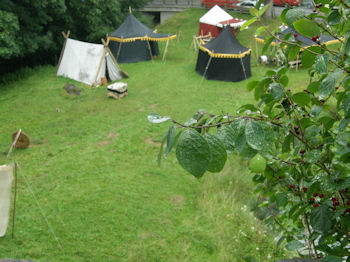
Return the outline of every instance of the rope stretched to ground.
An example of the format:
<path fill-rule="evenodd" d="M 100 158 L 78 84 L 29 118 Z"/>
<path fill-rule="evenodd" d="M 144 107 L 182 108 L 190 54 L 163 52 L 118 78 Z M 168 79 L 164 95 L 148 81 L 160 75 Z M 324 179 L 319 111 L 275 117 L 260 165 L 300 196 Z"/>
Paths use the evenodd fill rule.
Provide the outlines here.
<path fill-rule="evenodd" d="M 44 218 L 45 222 L 47 223 L 48 227 L 52 234 L 55 240 L 56 241 L 59 248 L 62 252 L 64 254 L 65 254 L 63 248 L 58 239 L 54 231 L 45 214 L 41 206 L 32 189 L 25 175 L 24 176 L 24 172 L 21 172 L 22 175 L 24 179 L 28 189 L 32 195 L 41 213 Z M 17 162 L 17 165 L 21 171 L 21 167 L 20 167 Z"/>

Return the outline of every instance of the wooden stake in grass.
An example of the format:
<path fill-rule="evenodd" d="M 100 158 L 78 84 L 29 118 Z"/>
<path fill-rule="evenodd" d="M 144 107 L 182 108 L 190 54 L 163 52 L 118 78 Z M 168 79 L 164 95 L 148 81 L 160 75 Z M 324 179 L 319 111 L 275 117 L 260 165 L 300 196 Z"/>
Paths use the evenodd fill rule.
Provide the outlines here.
<path fill-rule="evenodd" d="M 245 67 L 243 63 L 242 57 L 240 54 L 240 59 L 242 68 L 244 73 L 245 79 L 246 80 L 247 79 Z M 241 52 L 240 53 L 241 55 Z"/>
<path fill-rule="evenodd" d="M 116 61 L 118 61 L 121 48 L 123 41 L 123 37 L 122 35 L 122 40 L 119 45 L 116 59 L 118 60 Z"/>
<path fill-rule="evenodd" d="M 166 55 L 168 47 L 169 41 L 170 40 L 167 40 L 164 52 L 162 60 L 163 61 L 167 60 L 166 59 Z"/>
<path fill-rule="evenodd" d="M 56 71 L 56 75 L 59 68 L 63 55 L 65 48 L 67 40 L 68 39 L 70 34 L 70 30 L 69 29 L 66 35 L 63 31 L 62 34 L 63 35 L 65 39 L 61 52 L 57 66 Z"/>
<path fill-rule="evenodd" d="M 15 163 L 15 191 L 14 196 L 13 209 L 12 226 L 12 239 L 14 239 L 15 225 L 16 208 L 17 189 L 17 185 L 18 177 L 17 173 L 18 171 L 18 165 L 16 161 Z"/>
<path fill-rule="evenodd" d="M 152 62 L 153 63 L 154 63 L 152 53 L 151 47 L 148 39 L 148 36 L 146 35 L 148 47 L 150 54 Z"/>
<path fill-rule="evenodd" d="M 15 146 L 22 131 L 20 128 L 19 131 L 18 131 L 16 136 L 10 148 L 6 158 L 10 158 L 9 157 L 12 151 L 14 146 Z"/>
<path fill-rule="evenodd" d="M 201 80 L 201 84 L 202 82 L 205 77 L 207 71 L 210 65 L 212 58 L 212 57 L 211 55 L 206 66 L 205 71 Z M 212 54 L 214 52 L 212 49 Z"/>

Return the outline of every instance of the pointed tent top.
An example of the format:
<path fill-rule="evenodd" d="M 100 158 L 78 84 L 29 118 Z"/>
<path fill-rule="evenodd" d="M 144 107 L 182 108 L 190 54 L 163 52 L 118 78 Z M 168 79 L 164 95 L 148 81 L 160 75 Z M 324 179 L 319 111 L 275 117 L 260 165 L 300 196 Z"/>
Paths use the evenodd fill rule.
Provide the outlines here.
<path fill-rule="evenodd" d="M 110 39 L 121 42 L 129 42 L 134 41 L 138 39 L 142 40 L 163 41 L 176 38 L 176 35 L 171 34 L 159 33 L 155 33 L 149 28 L 145 25 L 140 22 L 131 12 L 117 30 L 110 35 Z"/>
<path fill-rule="evenodd" d="M 212 25 L 216 25 L 215 26 L 221 22 L 233 19 L 234 18 L 216 4 L 214 7 L 213 7 L 205 14 L 199 19 L 200 23 L 204 23 Z"/>
<path fill-rule="evenodd" d="M 212 40 L 208 43 L 199 47 L 201 50 L 209 53 L 209 55 L 213 57 L 230 58 L 238 58 L 243 57 L 251 52 L 251 50 L 241 45 L 232 32 L 229 26 L 225 26 L 223 30 L 216 38 Z"/>

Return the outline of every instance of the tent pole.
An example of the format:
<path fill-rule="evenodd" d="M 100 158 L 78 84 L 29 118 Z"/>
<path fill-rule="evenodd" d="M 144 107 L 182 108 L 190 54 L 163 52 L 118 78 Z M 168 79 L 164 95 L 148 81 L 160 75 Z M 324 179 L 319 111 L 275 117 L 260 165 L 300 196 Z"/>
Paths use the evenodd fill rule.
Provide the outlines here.
<path fill-rule="evenodd" d="M 16 161 L 15 163 L 15 190 L 13 206 L 13 210 L 12 225 L 12 239 L 14 239 L 15 225 L 16 208 L 17 189 L 17 185 L 18 177 L 17 172 L 18 174 L 18 165 Z"/>
<path fill-rule="evenodd" d="M 213 57 L 209 55 L 210 57 L 206 66 L 205 71 L 201 80 L 201 84 L 203 80 L 204 79 L 206 74 L 211 62 L 212 58 Z M 212 54 L 214 51 L 213 49 Z"/>
<path fill-rule="evenodd" d="M 56 70 L 56 75 L 59 68 L 61 61 L 65 48 L 67 40 L 70 34 L 70 30 L 69 29 L 66 35 L 63 31 L 62 34 L 63 35 L 65 39 L 60 55 Z"/>
<path fill-rule="evenodd" d="M 118 50 L 116 59 L 118 60 L 119 59 L 120 49 L 121 51 L 121 46 L 123 42 L 122 43 L 123 39 L 123 35 L 122 37 L 122 41 L 120 43 Z"/>
<path fill-rule="evenodd" d="M 167 40 L 166 45 L 163 56 L 162 61 L 165 61 L 166 59 L 166 55 L 168 47 L 169 41 L 170 40 Z"/>
<path fill-rule="evenodd" d="M 129 75 L 120 68 L 118 63 L 117 62 L 117 61 L 114 56 L 111 50 L 110 51 L 108 44 L 109 46 L 109 40 L 107 37 L 107 42 L 103 39 L 101 39 L 105 47 L 105 48 L 109 54 L 112 58 L 112 59 L 120 71 L 123 75 L 124 77 L 129 78 Z"/>
<path fill-rule="evenodd" d="M 153 63 L 154 63 L 151 49 L 150 42 L 149 44 L 148 36 L 146 35 L 148 47 L 150 54 L 152 62 Z"/>
<path fill-rule="evenodd" d="M 95 87 L 99 73 L 101 69 L 103 61 L 104 61 L 106 52 L 106 51 L 105 47 L 99 64 L 99 65 L 96 75 L 94 82 L 92 86 Z"/>
<path fill-rule="evenodd" d="M 246 72 L 243 62 L 241 55 L 240 57 L 241 64 L 245 78 L 245 81 L 247 79 Z M 241 52 L 239 53 L 241 54 Z"/>

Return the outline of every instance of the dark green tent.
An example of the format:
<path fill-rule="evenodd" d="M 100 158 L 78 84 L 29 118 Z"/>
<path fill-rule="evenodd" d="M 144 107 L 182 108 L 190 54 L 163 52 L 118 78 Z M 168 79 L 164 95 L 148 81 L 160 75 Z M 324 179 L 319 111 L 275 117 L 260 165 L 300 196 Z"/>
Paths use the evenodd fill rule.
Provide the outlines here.
<path fill-rule="evenodd" d="M 227 25 L 217 37 L 206 44 L 201 45 L 200 48 L 197 60 L 196 71 L 208 80 L 216 80 L 237 82 L 248 78 L 251 76 L 250 57 L 251 50 L 241 45 L 236 38 L 228 26 Z"/>
<path fill-rule="evenodd" d="M 150 28 L 140 22 L 135 16 L 130 13 L 120 27 L 108 37 L 109 41 L 110 39 L 109 46 L 118 63 L 125 63 L 142 61 L 149 60 L 154 56 L 159 56 L 158 41 L 165 41 L 170 40 L 176 38 L 176 35 L 171 34 L 157 33 L 153 32 Z"/>

